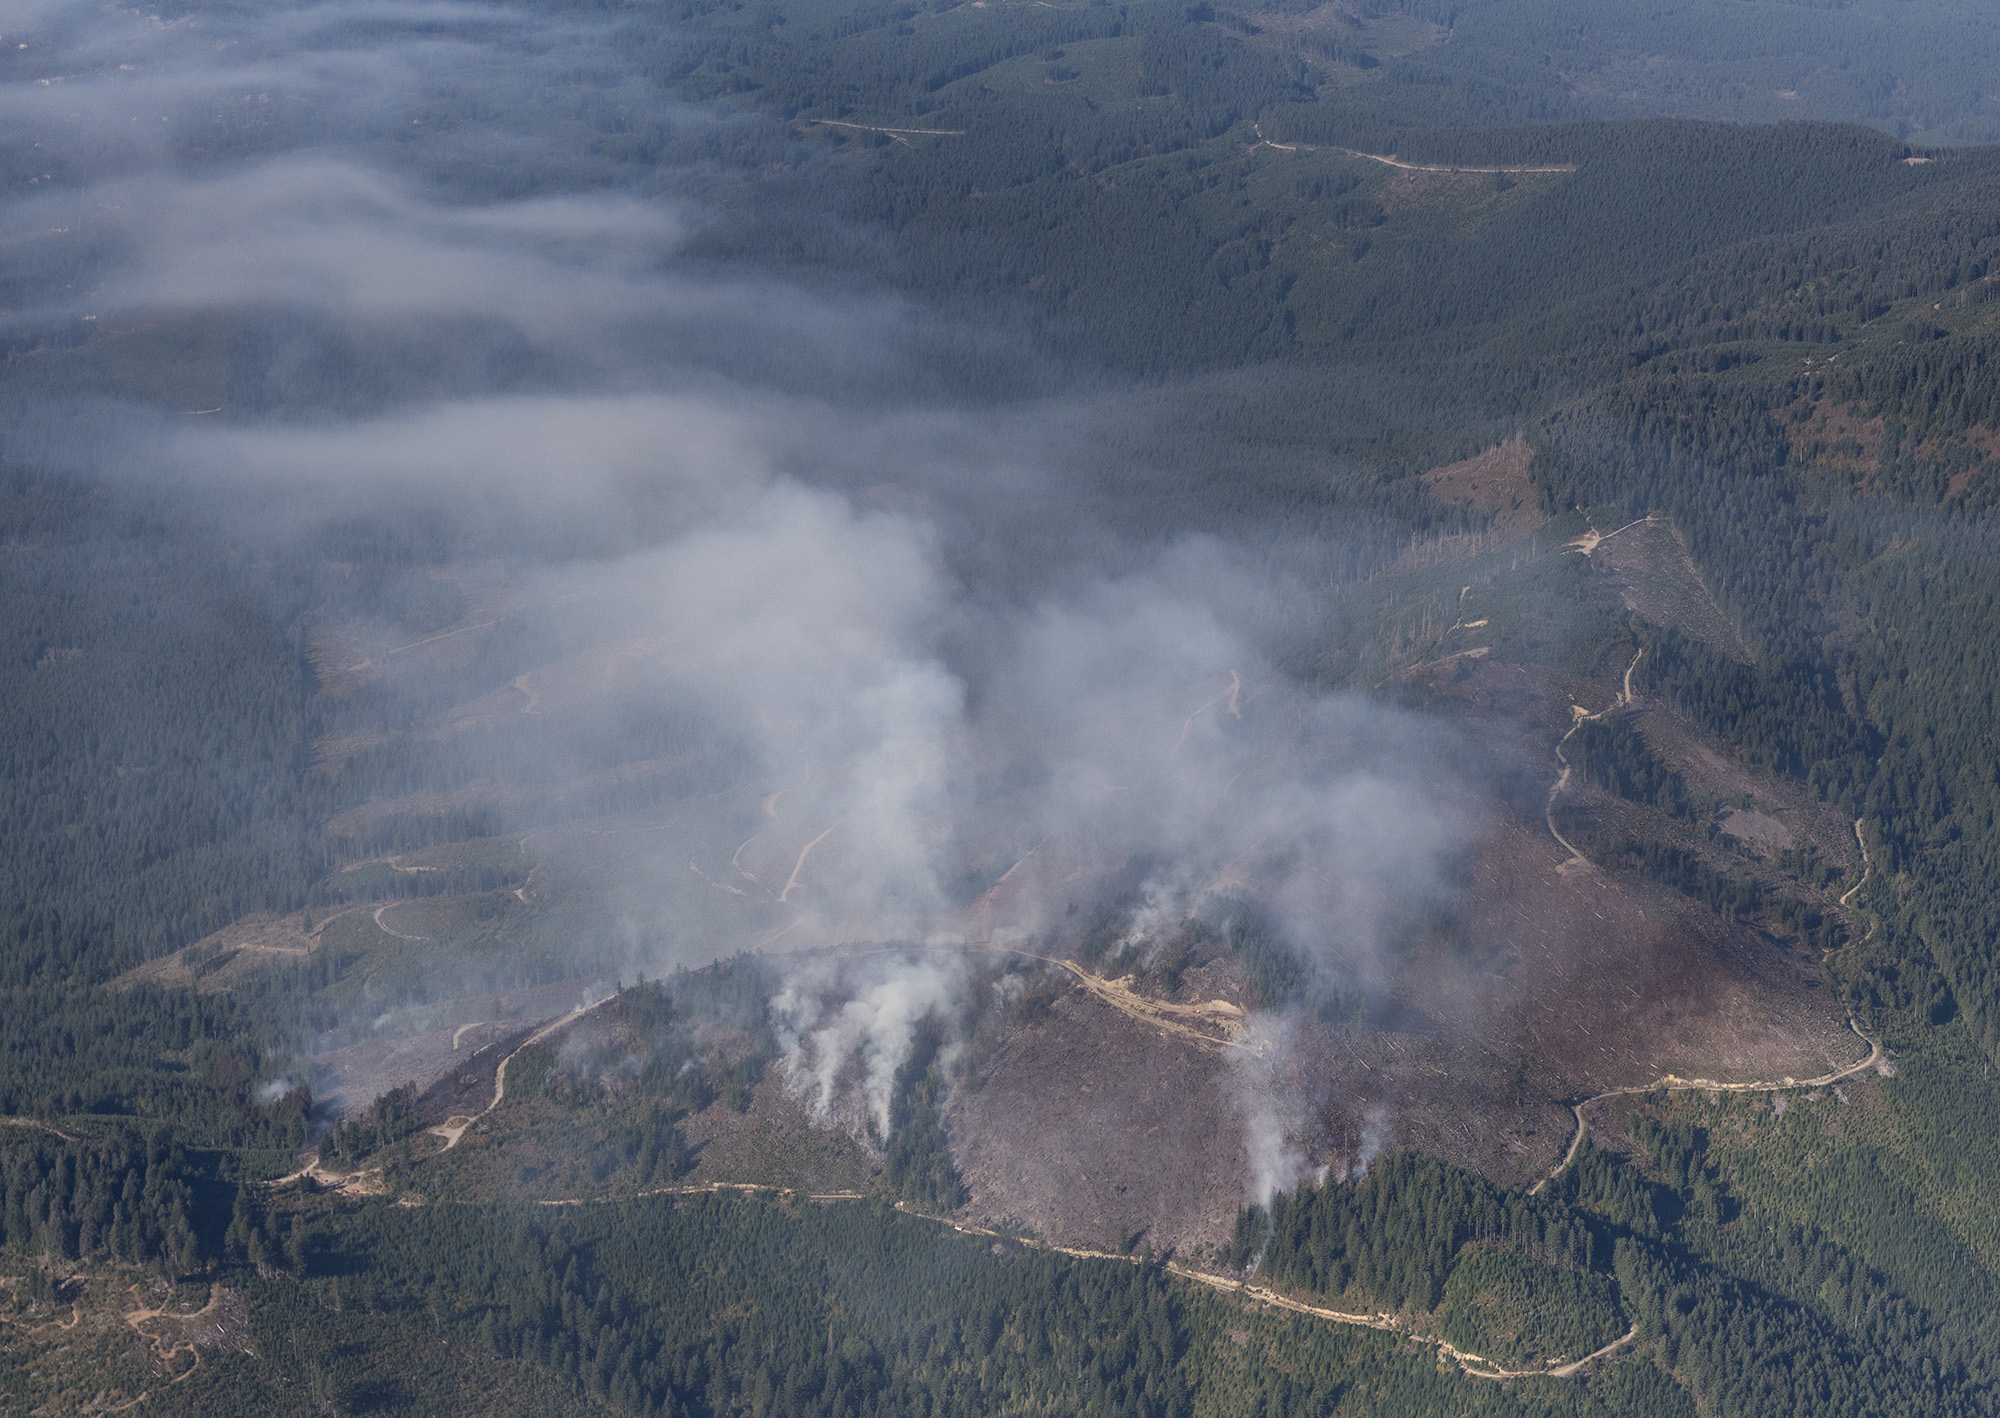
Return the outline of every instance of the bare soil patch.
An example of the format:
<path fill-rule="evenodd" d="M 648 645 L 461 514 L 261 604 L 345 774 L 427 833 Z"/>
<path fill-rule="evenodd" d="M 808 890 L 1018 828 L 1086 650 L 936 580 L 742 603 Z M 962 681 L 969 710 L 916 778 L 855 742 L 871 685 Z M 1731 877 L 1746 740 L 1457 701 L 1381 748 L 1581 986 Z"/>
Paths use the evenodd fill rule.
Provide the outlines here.
<path fill-rule="evenodd" d="M 128 1325 L 148 1342 L 152 1359 L 164 1373 L 176 1380 L 187 1377 L 198 1364 L 200 1349 L 238 1343 L 247 1329 L 247 1309 L 241 1292 L 213 1285 L 207 1302 L 199 1311 L 183 1312 L 167 1306 L 159 1308 L 142 1307 L 124 1315 Z"/>
<path fill-rule="evenodd" d="M 241 1293 L 221 1287 L 174 1286 L 151 1276 L 134 1284 L 132 1268 L 121 1265 L 73 1266 L 57 1264 L 55 1301 L 26 1301 L 13 1277 L 0 1277 L 0 1337 L 13 1361 L 9 1375 L 21 1382 L 5 1396 L 7 1413 L 104 1413 L 138 1409 L 145 1398 L 180 1392 L 173 1385 L 200 1370 L 204 1354 L 218 1346 L 239 1347 L 246 1327 Z"/>
<path fill-rule="evenodd" d="M 630 784 L 663 784 L 676 795 L 714 779 L 713 761 L 692 753 L 677 756 L 633 761 L 542 789 L 491 781 L 476 782 L 445 793 L 414 793 L 356 806 L 328 819 L 327 832 L 335 838 L 358 839 L 397 819 L 445 817 L 450 814 L 510 814 L 571 819 L 562 829 L 572 837 L 593 831 L 657 831 L 658 823 L 644 824 L 610 813 L 607 790 Z M 600 830 L 594 824 L 616 820 L 621 826 Z"/>
<path fill-rule="evenodd" d="M 350 698 L 376 677 L 373 664 L 359 637 L 342 626 L 320 625 L 308 634 L 307 657 L 313 668 L 320 692 L 330 699 L 343 700 Z"/>
<path fill-rule="evenodd" d="M 510 1023 L 483 1022 L 459 1026 L 453 1033 L 460 1046 L 455 1052 L 462 1061 L 452 1061 L 444 1074 L 420 1094 L 415 1111 L 420 1125 L 427 1127 L 457 1116 L 474 1117 L 486 1109 L 493 1099 L 498 1065 L 534 1032 L 534 1026 L 522 1027 Z M 490 1041 L 473 1047 L 473 1041 L 482 1037 Z"/>
<path fill-rule="evenodd" d="M 1327 3 L 1300 14 L 1265 11 L 1253 11 L 1248 17 L 1259 29 L 1274 33 L 1325 33 L 1354 34 L 1358 27 L 1355 12 L 1347 6 L 1335 3 Z"/>
<path fill-rule="evenodd" d="M 1788 956 L 1750 929 L 1730 926 L 1690 899 L 1623 872 L 1562 872 L 1563 853 L 1527 824 L 1504 822 L 1475 842 L 1456 927 L 1404 944 L 1359 1020 L 1334 1026 L 1299 1022 L 1280 1091 L 1292 1098 L 1326 1100 L 1318 1116 L 1293 1118 L 1287 1130 L 1315 1163 L 1352 1164 L 1372 1140 L 1419 1146 L 1510 1184 L 1527 1184 L 1556 1164 L 1573 1135 L 1567 1101 L 1670 1073 L 1732 1079 L 1810 1075 L 1847 1060 L 1852 1048 L 1837 1012 Z M 1167 1032 L 1090 993 L 1067 991 L 1040 1020 L 1008 1029 L 973 1083 L 954 1090 L 948 1126 L 972 1199 L 965 1215 L 1025 1226 L 1055 1241 L 1116 1250 L 1141 1235 L 1154 1246 L 1196 1251 L 1221 1241 L 1251 1179 L 1242 1107 L 1247 1081 L 1228 1051 Z"/>
<path fill-rule="evenodd" d="M 1767 851 L 1786 849 L 1794 843 L 1792 833 L 1782 822 L 1766 813 L 1752 809 L 1729 808 L 1722 811 L 1718 819 L 1719 830 L 1724 834 L 1758 846 Z"/>
<path fill-rule="evenodd" d="M 1608 574 L 1624 605 L 1655 624 L 1674 628 L 1738 660 L 1748 661 L 1751 657 L 1737 630 L 1705 586 L 1677 529 L 1663 519 L 1649 519 L 1629 526 L 1600 541 L 1590 553 L 1594 562 Z"/>
<path fill-rule="evenodd" d="M 387 733 L 362 733 L 347 735 L 326 735 L 314 742 L 313 769 L 329 776 L 336 776 L 358 755 L 368 750 L 395 742 L 395 736 Z"/>
<path fill-rule="evenodd" d="M 453 710 L 448 717 L 452 728 L 459 729 L 531 715 L 562 714 L 606 697 L 642 689 L 659 679 L 675 651 L 674 643 L 654 636 L 594 646 L 529 670 L 496 689 Z"/>
<path fill-rule="evenodd" d="M 1313 1161 L 1352 1162 L 1369 1137 L 1420 1147 L 1512 1186 L 1531 1182 L 1559 1160 L 1573 1133 L 1567 1101 L 1667 1073 L 1733 1079 L 1812 1075 L 1854 1052 L 1834 1003 L 1810 983 L 1812 971 L 1747 928 L 1729 926 L 1689 899 L 1626 873 L 1563 870 L 1562 850 L 1525 823 L 1508 823 L 1487 833 L 1475 848 L 1455 927 L 1413 942 L 1399 955 L 1361 1020 L 1308 1033 L 1299 1041 L 1301 1095 L 1331 1099 L 1316 1121 Z"/>
<path fill-rule="evenodd" d="M 1530 475 L 1533 453 L 1523 436 L 1517 436 L 1461 462 L 1436 468 L 1422 475 L 1422 483 L 1438 500 L 1491 517 L 1494 530 L 1515 541 L 1530 535 L 1546 523 Z"/>
<path fill-rule="evenodd" d="M 1513 183 L 1517 177 L 1520 184 L 1561 180 L 1542 175 L 1570 172 L 1567 168 L 1455 168 L 1407 163 L 1393 156 L 1340 150 L 1352 157 L 1383 165 L 1390 169 L 1371 193 L 1385 213 L 1428 210 L 1446 218 L 1492 208 L 1513 197 L 1510 189 L 1495 183 Z"/>
<path fill-rule="evenodd" d="M 180 950 L 133 968 L 110 982 L 115 989 L 146 981 L 170 988 L 193 988 L 205 993 L 221 993 L 237 985 L 258 970 L 277 961 L 304 959 L 319 943 L 303 913 L 280 916 L 262 913 L 244 918 Z"/>
<path fill-rule="evenodd" d="M 451 813 L 502 812 L 511 807 L 528 803 L 532 796 L 527 789 L 481 781 L 446 793 L 423 792 L 378 800 L 349 809 L 329 819 L 325 830 L 334 838 L 355 838 L 363 836 L 379 825 L 398 818 L 441 817 Z"/>

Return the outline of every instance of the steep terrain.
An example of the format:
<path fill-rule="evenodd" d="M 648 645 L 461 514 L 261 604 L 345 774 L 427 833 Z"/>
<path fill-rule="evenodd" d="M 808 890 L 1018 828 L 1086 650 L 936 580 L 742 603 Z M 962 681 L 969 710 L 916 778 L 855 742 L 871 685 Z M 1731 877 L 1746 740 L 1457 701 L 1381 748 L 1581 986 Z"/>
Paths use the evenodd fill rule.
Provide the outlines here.
<path fill-rule="evenodd" d="M 559 4 L 30 13 L 0 51 L 0 407 L 0 1409 L 179 1412 L 1981 1414 L 2000 1406 L 2000 982 L 1995 779 L 1996 201 L 1994 130 L 1988 17 L 1962 0 L 1557 8 L 1513 0 L 1276 6 L 810 1 L 584 15 Z"/>

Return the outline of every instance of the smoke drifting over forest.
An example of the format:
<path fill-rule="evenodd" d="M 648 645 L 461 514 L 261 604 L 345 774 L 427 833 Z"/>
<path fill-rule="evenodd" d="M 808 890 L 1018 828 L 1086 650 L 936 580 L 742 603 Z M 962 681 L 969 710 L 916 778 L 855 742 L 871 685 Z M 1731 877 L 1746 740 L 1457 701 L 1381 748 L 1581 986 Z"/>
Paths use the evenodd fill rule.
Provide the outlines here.
<path fill-rule="evenodd" d="M 34 281 L 9 294 L 6 337 L 25 348 L 95 325 L 247 328 L 222 408 L 66 406 L 22 422 L 23 434 L 106 471 L 188 487 L 254 552 L 363 522 L 418 525 L 449 558 L 504 569 L 512 617 L 548 654 L 519 677 L 463 674 L 446 728 L 402 741 L 469 782 L 519 769 L 493 760 L 530 744 L 548 784 L 672 759 L 694 786 L 596 878 L 628 929 L 620 942 L 576 942 L 580 969 L 653 971 L 759 947 L 796 958 L 776 999 L 796 1084 L 815 1110 L 887 1132 L 891 1084 L 922 1019 L 959 1008 L 972 973 L 949 947 L 989 942 L 1064 954 L 1062 934 L 1103 907 L 1129 908 L 1126 943 L 1148 952 L 1218 901 L 1255 900 L 1326 990 L 1368 986 L 1398 918 L 1440 898 L 1439 865 L 1475 828 L 1426 729 L 1378 706 L 1315 694 L 1292 672 L 1297 611 L 1326 615 L 1310 565 L 1215 534 L 1154 535 L 1098 523 L 1077 448 L 1145 406 L 1107 391 L 1022 405 L 940 395 L 929 362 L 940 347 L 1013 350 L 1005 334 L 966 330 L 867 290 L 819 291 L 699 254 L 720 154 L 747 139 L 646 96 L 599 27 L 457 5 L 326 4 L 295 11 L 149 17 L 46 4 L 6 36 L 15 78 L 1 100 L 11 163 L 63 170 L 62 184 L 14 180 L 0 235 L 36 253 Z M 1271 1013 L 1251 1025 L 1265 1052 L 1237 1070 L 1257 1196 L 1300 1179 L 1310 1107 L 1286 1082 L 1293 1020 Z M 600 65 L 601 107 L 559 111 L 540 102 L 542 72 Z M 496 717 L 535 722 L 532 740 L 482 732 Z M 934 948 L 839 958 L 807 950 L 887 945 Z M 1028 386 L 1061 387 L 1060 371 L 1013 367 Z M 71 437 L 77 419 L 116 437 Z"/>

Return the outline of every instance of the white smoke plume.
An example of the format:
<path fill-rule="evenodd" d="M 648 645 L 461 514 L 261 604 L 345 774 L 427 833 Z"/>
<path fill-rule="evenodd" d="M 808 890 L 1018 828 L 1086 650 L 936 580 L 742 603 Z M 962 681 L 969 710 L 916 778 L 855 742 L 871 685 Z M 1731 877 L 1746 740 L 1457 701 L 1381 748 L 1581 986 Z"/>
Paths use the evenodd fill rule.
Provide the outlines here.
<path fill-rule="evenodd" d="M 1351 1175 L 1353 1180 L 1360 1181 L 1366 1177 L 1374 1162 L 1389 1145 L 1393 1137 L 1392 1120 L 1386 1108 L 1379 1104 L 1370 1105 L 1365 1115 L 1359 1147 Z"/>
<path fill-rule="evenodd" d="M 462 767 L 454 782 L 504 783 L 528 741 L 538 770 L 502 808 L 528 818 L 554 790 L 682 771 L 700 784 L 593 838 L 588 852 L 624 937 L 575 968 L 655 970 L 742 950 L 1028 941 L 1056 931 L 1120 872 L 1141 871 L 1129 944 L 1156 944 L 1219 892 L 1264 901 L 1288 944 L 1325 976 L 1370 977 L 1394 914 L 1437 890 L 1437 863 L 1470 832 L 1424 726 L 1358 699 L 1315 695 L 1282 666 L 1272 626 L 1321 592 L 1219 537 L 1138 535 L 1100 525 L 1078 481 L 1077 433 L 1130 411 L 1081 397 L 1001 410 L 920 398 L 929 318 L 898 301 L 706 267 L 685 253 L 707 217 L 693 183 L 651 157 L 579 159 L 560 138 L 572 116 L 533 106 L 478 123 L 426 109 L 455 92 L 541 94 L 578 53 L 614 65 L 606 28 L 509 8 L 394 2 L 210 11 L 172 22 L 37 3 L 23 19 L 62 81 L 6 85 L 0 118 L 76 174 L 20 191 L 0 209 L 0 241 L 47 275 L 5 317 L 9 330 L 72 319 L 130 334 L 155 322 L 207 321 L 240 334 L 222 405 L 135 413 L 116 465 L 216 494 L 248 547 L 364 518 L 445 525 L 454 544 L 503 568 L 508 609 L 461 622 L 460 702 L 408 742 L 410 755 Z M 887 954 L 844 964 L 802 958 L 778 998 L 791 1075 L 817 1112 L 885 1132 L 894 1077 L 925 1017 L 954 1010 L 971 974 L 948 954 Z M 1240 1079 L 1254 1198 L 1306 1176 L 1303 1124 L 1273 1073 Z M 551 647 L 542 662 L 491 671 L 477 637 L 503 618 Z M 416 638 L 346 667 L 395 680 Z M 709 124 L 655 98 L 649 116 L 669 133 Z M 1284 1022 L 1260 1020 L 1273 1061 L 1289 1053 Z"/>
<path fill-rule="evenodd" d="M 780 1024 L 786 1068 L 794 1089 L 805 1097 L 815 1117 L 828 1121 L 839 1117 L 844 1101 L 855 1109 L 846 1120 L 879 1142 L 889 1135 L 895 1076 L 909 1055 L 918 1029 L 928 1017 L 950 1014 L 962 996 L 968 972 L 962 959 L 950 956 L 914 956 L 899 952 L 882 952 L 854 959 L 817 959 L 791 972 L 772 1005 Z"/>
<path fill-rule="evenodd" d="M 1230 1077 L 1236 1104 L 1242 1116 L 1248 1165 L 1244 1199 L 1247 1204 L 1267 1206 L 1276 1194 L 1292 1190 L 1315 1172 L 1302 1137 L 1310 1123 L 1303 1110 L 1311 1098 L 1286 1072 L 1292 1056 L 1294 1020 L 1279 1014 L 1253 1014 L 1246 1049 L 1232 1052 Z"/>

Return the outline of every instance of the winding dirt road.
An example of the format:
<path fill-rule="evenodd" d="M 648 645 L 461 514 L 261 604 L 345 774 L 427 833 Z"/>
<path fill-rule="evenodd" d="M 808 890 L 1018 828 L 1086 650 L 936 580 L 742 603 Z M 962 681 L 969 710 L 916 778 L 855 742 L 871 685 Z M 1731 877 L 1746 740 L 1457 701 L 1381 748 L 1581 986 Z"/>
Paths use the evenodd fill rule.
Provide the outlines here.
<path fill-rule="evenodd" d="M 989 944 L 957 946 L 883 947 L 840 953 L 845 958 L 914 951 L 957 954 L 1008 954 L 1055 966 L 1069 973 L 1084 991 L 1132 1019 L 1212 1050 L 1238 1049 L 1262 1057 L 1266 1045 L 1248 1039 L 1247 1012 L 1239 1005 L 1219 999 L 1196 1004 L 1181 1004 L 1142 996 L 1130 987 L 1130 976 L 1113 979 L 1099 976 L 1073 960 L 1051 957 L 1018 948 Z M 1217 1032 L 1204 1032 L 1197 1023 Z"/>
<path fill-rule="evenodd" d="M 376 907 L 372 914 L 373 923 L 387 935 L 408 941 L 421 943 L 427 941 L 429 937 L 408 934 L 386 924 L 383 918 L 384 913 L 393 906 L 405 904 L 401 902 L 390 902 Z"/>
<path fill-rule="evenodd" d="M 1438 174 L 1497 174 L 1520 175 L 1573 173 L 1577 170 L 1574 164 L 1478 166 L 1415 163 L 1401 160 L 1394 155 L 1384 155 L 1343 148 L 1335 148 L 1344 155 L 1375 162 L 1401 171 Z"/>
<path fill-rule="evenodd" d="M 182 1313 L 159 1308 L 140 1308 L 125 1313 L 123 1318 L 135 1333 L 147 1341 L 157 1362 L 165 1369 L 179 1353 L 187 1352 L 192 1361 L 186 1369 L 169 1379 L 169 1384 L 177 1384 L 192 1376 L 200 1367 L 199 1343 L 185 1335 L 156 1335 L 143 1327 L 146 1322 L 163 1318 L 184 1325 L 212 1317 L 221 1308 L 224 1291 L 211 1282 L 207 1302 L 200 1311 Z M 143 1392 L 140 1397 L 122 1407 L 131 1407 L 146 1396 Z"/>
<path fill-rule="evenodd" d="M 1398 170 L 1416 173 L 1447 174 L 1501 174 L 1518 175 L 1574 173 L 1577 169 L 1574 164 L 1542 165 L 1472 166 L 1415 163 L 1403 160 L 1392 154 L 1384 155 L 1335 146 L 1328 149 L 1353 158 L 1371 161 Z M 1278 143 L 1263 137 L 1260 124 L 1252 124 L 1258 141 L 1251 148 L 1261 146 L 1287 152 L 1302 151 L 1309 152 L 1318 151 L 1318 145 L 1299 143 Z"/>
<path fill-rule="evenodd" d="M 1637 1340 L 1636 1326 L 1622 1337 L 1586 1356 L 1533 1369 L 1504 1369 L 1480 1355 L 1461 1350 L 1440 1337 L 1414 1329 L 1407 1320 L 1393 1313 L 1360 1314 L 1316 1306 L 1252 1283 L 1170 1261 L 1166 1268 L 1177 1277 L 1265 1305 L 1335 1323 L 1400 1334 L 1431 1345 L 1470 1377 L 1494 1380 L 1571 1376 Z M 1005 953 L 1057 966 L 1068 972 L 1081 989 L 1131 1017 L 1209 1048 L 1257 1048 L 1245 1039 L 1247 1015 L 1240 1006 L 1219 1000 L 1192 1006 L 1148 999 L 1131 991 L 1125 981 L 1100 978 L 1076 962 L 1003 946 L 948 947 L 958 953 Z M 608 1000 L 613 994 L 541 1026 L 496 1066 L 493 1098 L 477 1115 L 458 1115 L 427 1131 L 445 1141 L 440 1153 L 454 1147 L 473 1123 L 497 1109 L 505 1098 L 507 1067 L 519 1053 L 553 1036 Z M 625 1196 L 542 1199 L 536 1204 L 555 1207 L 613 1204 L 661 1196 L 711 1195 L 726 1192 L 797 1195 L 794 1189 L 765 1184 L 718 1182 L 650 1188 Z M 1138 1257 L 1024 1238 L 919 1210 L 899 1201 L 895 1209 L 966 1234 L 991 1237 L 1076 1258 L 1141 1263 Z M 1670 1077 L 1645 1089 L 1613 1090 L 1587 1101 L 1591 1103 L 1622 1092 L 1644 1092 L 1656 1087 L 1718 1087 L 1742 1090 L 1770 1088 L 1769 1084 L 1721 1085 Z M 311 1176 L 344 1186 L 364 1176 L 324 1173 L 315 1161 L 272 1186 Z M 1849 1076 L 1881 1059 L 1878 1043 L 1866 1061 L 1836 1074 L 1785 1086 L 1816 1086 Z M 863 1192 L 809 1194 L 806 1200 L 827 1204 L 867 1199 Z M 1534 1189 L 1539 1190 L 1573 1160 L 1584 1136 L 1583 1106 L 1576 1105 L 1580 1131 L 1561 1167 Z M 1221 1030 L 1225 1037 L 1200 1031 L 1185 1019 Z"/>
<path fill-rule="evenodd" d="M 439 1151 L 448 1151 L 455 1147 L 466 1131 L 479 1119 L 494 1111 L 504 1099 L 508 1064 L 521 1052 L 545 1040 L 617 996 L 613 993 L 575 1010 L 539 1028 L 500 1061 L 496 1068 L 494 1093 L 487 1106 L 474 1115 L 455 1115 L 441 1124 L 427 1129 L 427 1133 L 444 1139 L 444 1147 Z"/>
<path fill-rule="evenodd" d="M 1170 1259 L 1164 1269 L 1179 1278 L 1267 1306 L 1331 1322 L 1403 1335 L 1431 1345 L 1471 1377 L 1493 1380 L 1541 1377 L 1568 1378 L 1636 1341 L 1637 1325 L 1632 1326 L 1623 1336 L 1579 1359 L 1552 1360 L 1540 1368 L 1511 1370 L 1499 1367 L 1485 1357 L 1456 1347 L 1438 1336 L 1416 1330 L 1403 1317 L 1392 1312 L 1357 1313 L 1316 1306 L 1234 1277 L 1201 1270 Z M 1007 1241 L 1027 1248 L 1083 1259 L 1143 1264 L 1141 1257 L 1037 1240 L 928 1212 L 897 1200 L 894 1209 L 913 1218 L 944 1225 L 961 1234 Z M 705 1184 L 658 1186 L 624 1196 L 545 1199 L 535 1204 L 552 1207 L 575 1207 L 618 1204 L 661 1196 L 714 1195 L 729 1192 L 798 1197 L 796 1189 L 767 1184 L 714 1182 Z M 805 1200 L 821 1204 L 866 1201 L 867 1193 L 805 1194 Z"/>
<path fill-rule="evenodd" d="M 1483 1356 L 1459 1349 L 1440 1337 L 1414 1330 L 1401 1316 L 1391 1312 L 1355 1313 L 1311 1305 L 1262 1286 L 1168 1260 L 1165 1268 L 1172 1275 L 1227 1293 L 1238 1295 L 1267 1306 L 1338 1323 L 1405 1335 L 1436 1347 L 1441 1354 L 1457 1363 L 1468 1376 L 1496 1380 L 1535 1377 L 1568 1377 L 1637 1340 L 1637 1325 L 1632 1326 L 1626 1334 L 1590 1354 L 1572 1361 L 1551 1361 L 1540 1369 L 1507 1370 L 1496 1366 Z M 948 1226 L 960 1233 L 1008 1240 L 1025 1247 L 1086 1259 L 1143 1263 L 1139 1257 L 1051 1243 L 1004 1233 L 913 1208 L 904 1202 L 896 1202 L 895 1209 L 908 1215 Z"/>
<path fill-rule="evenodd" d="M 1632 704 L 1632 675 L 1644 653 L 1643 647 L 1633 658 L 1624 674 L 1622 691 L 1607 708 L 1595 714 L 1586 713 L 1581 706 L 1572 705 L 1573 724 L 1557 743 L 1555 753 L 1561 770 L 1552 785 L 1545 804 L 1545 823 L 1553 839 L 1570 853 L 1570 859 L 1557 870 L 1564 871 L 1580 866 L 1588 868 L 1592 865 L 1580 850 L 1561 833 L 1554 823 L 1554 809 L 1570 780 L 1572 768 L 1563 751 L 1563 745 L 1586 723 L 1599 721 Z"/>
<path fill-rule="evenodd" d="M 1564 550 L 1576 550 L 1588 557 L 1603 543 L 1634 527 L 1656 520 L 1655 514 L 1649 513 L 1643 517 L 1627 523 L 1608 533 L 1599 533 L 1593 525 L 1583 534 L 1564 545 Z"/>
<path fill-rule="evenodd" d="M 480 629 L 489 628 L 499 623 L 494 618 L 489 620 L 460 626 L 435 633 L 383 652 L 384 658 L 394 655 L 398 655 L 425 645 Z"/>
<path fill-rule="evenodd" d="M 1113 980 L 1098 976 L 1072 960 L 1050 960 L 1071 974 L 1086 992 L 1133 1019 L 1211 1049 L 1237 1049 L 1261 1056 L 1263 1047 L 1248 1040 L 1247 1014 L 1240 1006 L 1220 999 L 1192 1005 L 1156 1000 L 1138 994 L 1129 987 L 1129 977 Z M 1050 959 L 1014 949 L 1011 953 L 1046 961 Z M 1220 1037 L 1196 1027 L 1199 1023 L 1219 1031 Z"/>
<path fill-rule="evenodd" d="M 907 144 L 908 136 L 963 136 L 966 130 L 948 130 L 913 128 L 901 128 L 871 125 L 835 120 L 814 119 L 806 121 L 811 125 L 823 126 L 886 134 L 898 141 Z"/>
<path fill-rule="evenodd" d="M 369 909 L 367 905 L 363 904 L 348 907 L 327 916 L 306 933 L 308 939 L 317 943 L 326 929 L 335 921 L 356 912 Z"/>
<path fill-rule="evenodd" d="M 1658 1091 L 1674 1092 L 1693 1091 L 1720 1093 L 1780 1092 L 1826 1087 L 1884 1064 L 1885 1052 L 1880 1041 L 1867 1035 L 1851 1015 L 1848 1022 L 1854 1033 L 1870 1046 L 1870 1052 L 1864 1059 L 1845 1068 L 1808 1079 L 1785 1078 L 1775 1081 L 1731 1083 L 1668 1074 L 1646 1084 L 1611 1089 L 1571 1106 L 1577 1121 L 1577 1130 L 1563 1159 L 1549 1174 L 1529 1189 L 1531 1195 L 1540 1193 L 1572 1164 L 1589 1133 L 1585 1109 L 1613 1097 L 1641 1095 Z"/>
<path fill-rule="evenodd" d="M 1169 1261 L 1168 1271 L 1212 1288 L 1244 1296 L 1266 1305 L 1338 1323 L 1404 1334 L 1435 1346 L 1442 1354 L 1457 1363 L 1468 1376 L 1493 1380 L 1535 1377 L 1570 1378 L 1597 1359 L 1604 1358 L 1636 1341 L 1636 1324 L 1621 1337 L 1583 1357 L 1568 1362 L 1550 1361 L 1544 1368 L 1511 1370 L 1498 1367 L 1485 1357 L 1456 1347 L 1439 1336 L 1415 1333 L 1396 1313 L 1361 1314 L 1314 1306 L 1248 1282 L 1194 1269 Z"/>
<path fill-rule="evenodd" d="M 1225 711 L 1237 720 L 1242 718 L 1240 703 L 1242 683 L 1239 672 L 1233 668 L 1229 673 L 1229 682 L 1218 694 L 1198 707 L 1186 716 L 1180 733 L 1166 757 L 1173 759 L 1184 744 L 1196 719 L 1206 710 L 1219 704 L 1224 706 Z"/>
<path fill-rule="evenodd" d="M 837 821 L 806 844 L 800 852 L 790 875 L 784 887 L 777 895 L 776 899 L 780 904 L 787 903 L 791 892 L 798 886 L 801 873 L 810 853 L 828 836 L 843 824 Z"/>
<path fill-rule="evenodd" d="M 1838 898 L 1838 905 L 1852 914 L 1856 912 L 1853 902 L 1870 880 L 1874 870 L 1864 835 L 1864 818 L 1858 817 L 1852 826 L 1859 847 L 1863 871 L 1856 883 Z M 1868 918 L 1867 932 L 1845 944 L 1864 944 L 1873 937 L 1880 928 L 1881 922 L 1877 914 L 1862 907 L 1860 913 Z M 1846 946 L 1824 946 L 1821 959 L 1826 960 Z"/>
<path fill-rule="evenodd" d="M 1872 871 L 1872 865 L 1863 831 L 1865 818 L 1857 817 L 1853 825 L 1853 831 L 1859 847 L 1863 869 L 1862 875 L 1850 889 L 1839 898 L 1838 903 L 1841 908 L 1850 909 L 1853 900 L 1866 884 Z"/>

